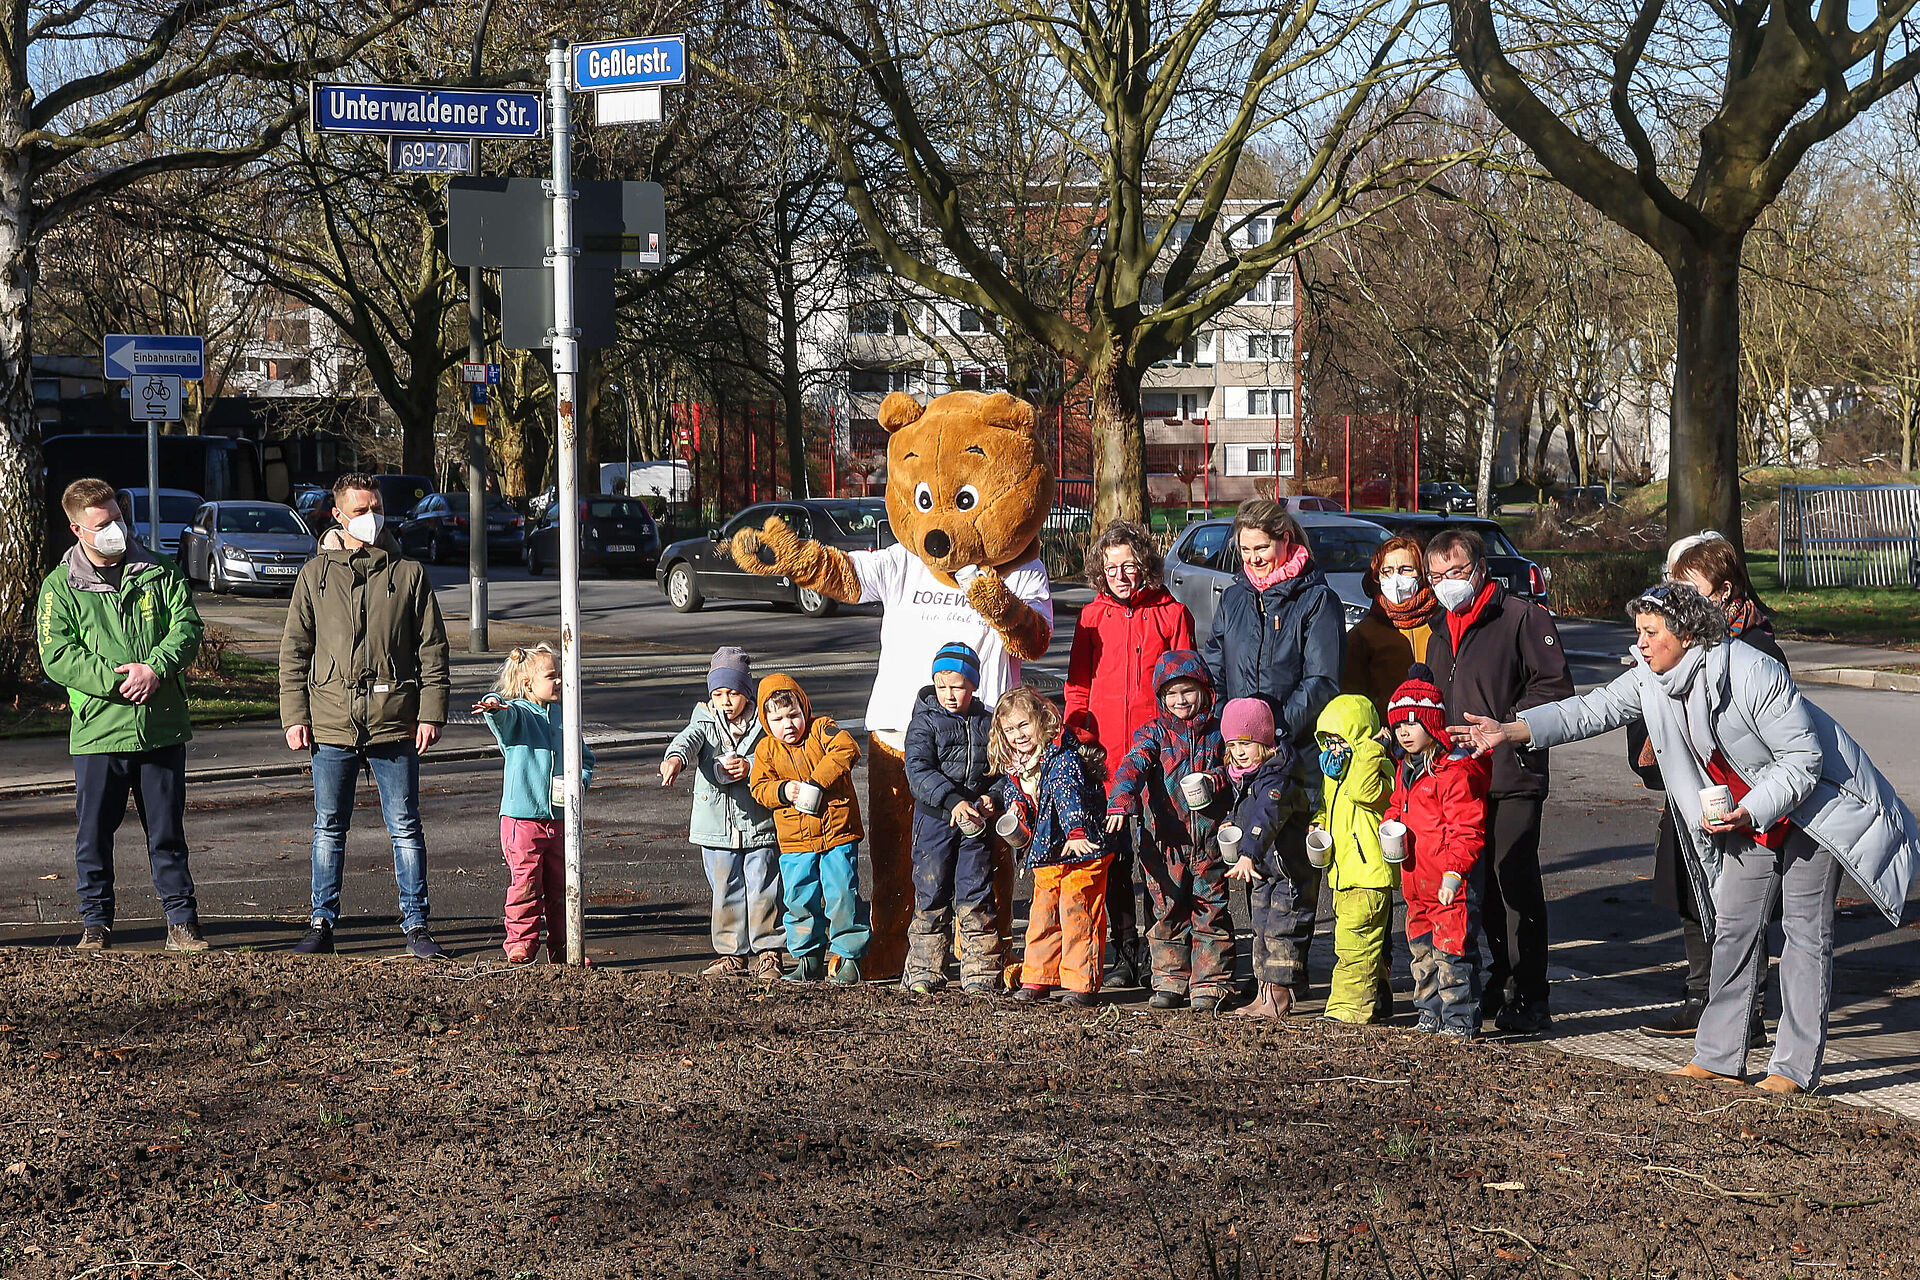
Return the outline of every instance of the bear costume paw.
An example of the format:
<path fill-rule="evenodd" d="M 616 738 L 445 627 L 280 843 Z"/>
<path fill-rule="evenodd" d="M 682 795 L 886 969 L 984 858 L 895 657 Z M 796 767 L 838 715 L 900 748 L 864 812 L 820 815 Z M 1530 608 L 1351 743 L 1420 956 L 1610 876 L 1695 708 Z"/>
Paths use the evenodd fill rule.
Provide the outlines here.
<path fill-rule="evenodd" d="M 791 578 L 796 584 L 843 603 L 858 603 L 862 592 L 851 562 L 844 552 L 813 540 L 800 538 L 780 516 L 770 516 L 759 530 L 746 526 L 735 533 L 728 548 L 735 563 L 747 572 L 762 576 Z"/>
<path fill-rule="evenodd" d="M 1035 660 L 1045 655 L 1051 640 L 1051 627 L 1043 616 L 1011 591 L 995 568 L 983 567 L 967 586 L 968 603 L 1001 634 L 1009 652 L 1020 660 Z"/>

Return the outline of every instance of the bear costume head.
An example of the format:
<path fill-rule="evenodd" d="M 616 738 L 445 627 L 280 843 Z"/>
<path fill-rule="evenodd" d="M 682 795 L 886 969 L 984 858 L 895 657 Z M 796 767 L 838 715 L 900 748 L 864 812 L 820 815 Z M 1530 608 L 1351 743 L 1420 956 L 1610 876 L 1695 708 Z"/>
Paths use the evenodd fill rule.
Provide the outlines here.
<path fill-rule="evenodd" d="M 1038 441 L 1032 405 L 1005 393 L 956 391 L 922 404 L 903 392 L 890 393 L 879 408 L 878 421 L 889 432 L 886 501 L 892 532 L 941 582 L 960 586 L 955 575 L 967 567 L 996 568 L 1020 564 L 1038 555 L 1038 535 L 1054 500 L 1054 475 Z"/>

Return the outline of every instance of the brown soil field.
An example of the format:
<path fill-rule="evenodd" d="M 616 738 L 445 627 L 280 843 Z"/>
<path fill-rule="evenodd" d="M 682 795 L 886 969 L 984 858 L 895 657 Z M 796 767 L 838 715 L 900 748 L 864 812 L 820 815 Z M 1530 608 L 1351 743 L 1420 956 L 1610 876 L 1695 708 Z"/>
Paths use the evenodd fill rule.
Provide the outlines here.
<path fill-rule="evenodd" d="M 508 1280 L 609 1276 L 930 1277 L 1699 1277 L 1713 1280 L 1920 1275 L 1915 1220 L 1916 1129 L 1899 1119 L 1818 1098 L 1789 1100 L 1659 1077 L 1526 1044 L 1457 1045 L 1396 1028 L 1351 1028 L 1303 1018 L 1272 1024 L 1119 1004 L 1087 1011 L 851 990 L 704 982 L 667 974 L 214 954 L 206 956 L 0 952 L 0 1274 L 23 1277 L 475 1277 Z"/>

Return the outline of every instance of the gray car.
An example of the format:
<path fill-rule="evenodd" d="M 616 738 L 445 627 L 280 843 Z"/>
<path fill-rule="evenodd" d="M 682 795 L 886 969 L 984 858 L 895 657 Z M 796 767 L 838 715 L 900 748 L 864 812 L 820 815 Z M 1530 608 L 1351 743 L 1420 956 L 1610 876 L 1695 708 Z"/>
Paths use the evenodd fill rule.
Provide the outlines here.
<path fill-rule="evenodd" d="M 316 539 L 298 515 L 287 505 L 257 501 L 222 501 L 202 504 L 181 535 L 181 567 L 188 579 L 221 594 L 239 589 L 289 590 L 301 567 L 316 551 Z"/>
<path fill-rule="evenodd" d="M 1238 545 L 1232 536 L 1232 519 L 1213 519 L 1190 524 L 1166 558 L 1166 578 L 1170 592 L 1193 612 L 1196 636 L 1209 635 L 1218 601 L 1240 569 Z M 1313 559 L 1342 602 L 1346 627 L 1350 629 L 1369 613 L 1372 602 L 1360 587 L 1375 548 L 1392 536 L 1377 524 L 1347 516 L 1309 511 L 1295 515 L 1304 529 Z"/>

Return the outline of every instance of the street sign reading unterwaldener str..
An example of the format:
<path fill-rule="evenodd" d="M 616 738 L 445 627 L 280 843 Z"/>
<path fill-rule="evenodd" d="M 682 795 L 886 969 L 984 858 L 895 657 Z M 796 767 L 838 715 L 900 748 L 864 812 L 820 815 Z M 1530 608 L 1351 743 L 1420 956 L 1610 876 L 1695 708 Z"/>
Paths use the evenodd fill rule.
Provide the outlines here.
<path fill-rule="evenodd" d="M 311 124 L 315 131 L 470 138 L 533 139 L 544 134 L 544 111 L 540 94 L 527 92 L 463 90 L 431 87 L 314 82 L 310 91 Z"/>
<path fill-rule="evenodd" d="M 583 92 L 614 89 L 684 84 L 686 77 L 685 37 L 677 35 L 604 41 L 574 45 L 568 50 L 574 89 Z"/>
<path fill-rule="evenodd" d="M 125 380 L 141 375 L 173 375 L 186 380 L 201 380 L 204 375 L 204 339 L 198 336 L 108 334 L 103 341 L 105 377 L 110 380 Z"/>

